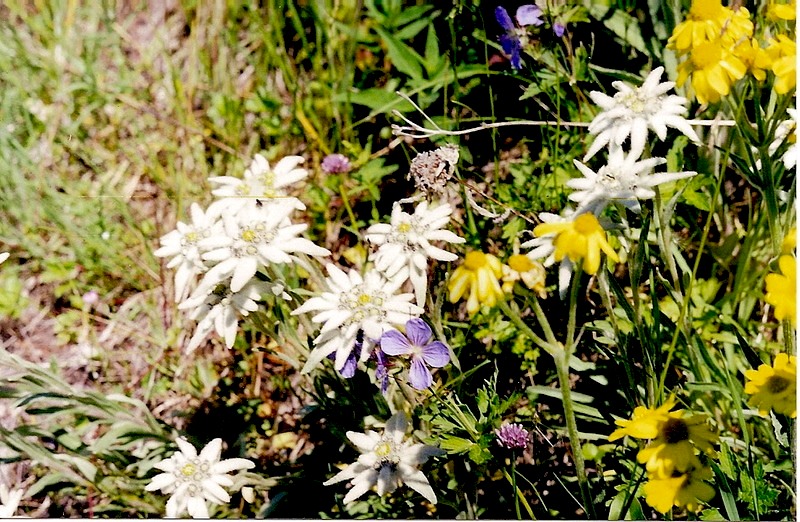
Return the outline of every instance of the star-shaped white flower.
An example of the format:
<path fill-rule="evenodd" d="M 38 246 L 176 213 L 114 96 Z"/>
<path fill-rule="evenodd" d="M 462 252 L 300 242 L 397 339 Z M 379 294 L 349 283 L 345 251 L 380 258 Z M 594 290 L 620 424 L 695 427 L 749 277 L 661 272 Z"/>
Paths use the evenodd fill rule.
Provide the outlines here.
<path fill-rule="evenodd" d="M 309 372 L 331 353 L 336 353 L 335 368 L 341 370 L 354 348 L 361 331 L 363 338 L 361 361 L 366 359 L 375 343 L 386 330 L 395 329 L 423 312 L 422 308 L 412 303 L 413 295 L 409 293 L 394 295 L 404 281 L 396 278 L 388 279 L 375 269 L 367 272 L 363 278 L 356 270 L 350 270 L 347 274 L 333 264 L 326 265 L 329 276 L 326 281 L 329 290 L 316 297 L 311 298 L 294 311 L 292 315 L 314 311 L 318 313 L 312 317 L 312 322 L 323 323 L 320 333 L 314 341 L 314 347 L 301 373 Z"/>
<path fill-rule="evenodd" d="M 652 130 L 662 141 L 666 139 L 667 127 L 675 128 L 696 143 L 700 139 L 685 119 L 687 99 L 676 95 L 665 95 L 675 86 L 674 82 L 659 82 L 665 68 L 657 67 L 647 77 L 642 85 L 637 88 L 618 80 L 611 84 L 619 91 L 612 97 L 597 91 L 590 92 L 591 99 L 604 110 L 590 123 L 588 131 L 596 137 L 585 156 L 584 161 L 593 156 L 605 146 L 621 146 L 629 136 L 631 140 L 630 154 L 636 158 L 640 157 L 647 141 L 648 129 Z"/>
<path fill-rule="evenodd" d="M 276 264 L 288 264 L 294 261 L 293 253 L 303 253 L 314 256 L 330 255 L 329 251 L 316 245 L 307 239 L 297 236 L 307 228 L 307 224 L 293 224 L 288 218 L 295 208 L 289 201 L 277 200 L 268 205 L 259 203 L 259 200 L 252 200 L 236 214 L 223 214 L 223 233 L 202 240 L 199 245 L 208 251 L 201 255 L 204 261 L 217 263 L 205 275 L 197 289 L 206 291 L 231 276 L 231 290 L 236 293 L 253 277 L 260 267 Z"/>
<path fill-rule="evenodd" d="M 572 160 L 584 177 L 569 180 L 566 185 L 578 191 L 569 195 L 569 199 L 580 204 L 577 213 L 588 211 L 599 215 L 610 202 L 620 203 L 638 214 L 641 210 L 639 199 L 652 199 L 656 195 L 652 188 L 658 185 L 694 176 L 697 172 L 660 173 L 650 174 L 654 167 L 666 163 L 666 159 L 657 157 L 640 160 L 633 154 L 625 155 L 621 148 L 614 146 L 609 151 L 608 163 L 595 172 L 577 160 Z"/>
<path fill-rule="evenodd" d="M 231 176 L 222 176 L 212 177 L 208 180 L 217 187 L 211 193 L 234 207 L 240 205 L 242 201 L 254 198 L 270 199 L 277 198 L 291 200 L 297 209 L 302 211 L 305 207 L 298 199 L 287 196 L 286 188 L 291 185 L 306 178 L 308 174 L 306 169 L 297 167 L 306 160 L 300 156 L 288 156 L 283 158 L 272 168 L 264 156 L 260 154 L 256 154 L 249 168 L 244 171 L 243 179 Z"/>
<path fill-rule="evenodd" d="M 192 279 L 197 275 L 205 272 L 208 268 L 201 258 L 203 251 L 199 245 L 201 240 L 220 234 L 223 230 L 219 215 L 220 206 L 213 203 L 205 213 L 198 204 L 194 203 L 190 206 L 191 224 L 180 222 L 176 223 L 176 229 L 163 236 L 160 240 L 162 246 L 153 253 L 158 257 L 172 257 L 166 266 L 171 269 L 177 267 L 175 275 L 175 299 L 178 303 L 185 298 L 188 293 Z"/>
<path fill-rule="evenodd" d="M 382 496 L 394 492 L 398 486 L 405 484 L 433 504 L 437 502 L 436 496 L 424 474 L 417 468 L 431 457 L 443 455 L 445 452 L 437 448 L 422 444 L 412 444 L 410 440 L 404 440 L 409 421 L 403 412 L 397 412 L 388 420 L 383 435 L 368 429 L 366 433 L 349 431 L 345 434 L 361 453 L 358 460 L 324 483 L 329 485 L 350 479 L 352 487 L 344 498 L 344 503 L 352 502 L 376 485 L 378 494 Z"/>
<path fill-rule="evenodd" d="M 0 484 L 0 518 L 10 518 L 14 517 L 24 493 L 25 492 L 21 489 L 10 490 L 5 484 Z"/>
<path fill-rule="evenodd" d="M 230 502 L 230 494 L 223 488 L 234 485 L 229 473 L 233 471 L 254 468 L 254 463 L 247 459 L 237 458 L 221 460 L 222 440 L 218 438 L 213 440 L 201 450 L 199 456 L 194 446 L 181 437 L 175 440 L 180 451 L 153 466 L 164 472 L 155 476 L 145 488 L 146 491 L 160 490 L 165 494 L 172 494 L 166 505 L 166 518 L 177 518 L 187 511 L 192 518 L 209 518 L 207 502 L 220 505 Z"/>
<path fill-rule="evenodd" d="M 231 348 L 235 341 L 238 330 L 239 318 L 257 310 L 259 301 L 262 295 L 272 291 L 269 284 L 259 281 L 250 281 L 237 292 L 233 292 L 227 284 L 221 284 L 210 293 L 193 296 L 180 304 L 178 308 L 184 310 L 192 310 L 189 317 L 198 322 L 195 331 L 186 348 L 187 353 L 193 352 L 213 329 L 224 339 L 227 347 Z"/>
<path fill-rule="evenodd" d="M 464 243 L 466 240 L 443 228 L 449 222 L 453 208 L 448 204 L 442 204 L 430 209 L 427 202 L 423 201 L 417 205 L 413 215 L 402 211 L 399 201 L 394 204 L 389 224 L 380 223 L 369 227 L 365 236 L 368 241 L 380 246 L 374 257 L 375 268 L 383 272 L 390 278 L 397 276 L 405 279 L 410 278 L 415 291 L 416 303 L 424 307 L 427 288 L 427 278 L 428 258 L 449 262 L 456 260 L 459 256 L 432 245 L 431 241 L 442 241 L 457 244 Z"/>

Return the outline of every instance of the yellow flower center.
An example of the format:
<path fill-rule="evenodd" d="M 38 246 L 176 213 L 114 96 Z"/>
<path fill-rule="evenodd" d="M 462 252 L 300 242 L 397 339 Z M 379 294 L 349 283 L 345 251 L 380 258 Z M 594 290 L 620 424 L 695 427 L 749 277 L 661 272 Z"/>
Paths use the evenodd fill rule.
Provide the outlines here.
<path fill-rule="evenodd" d="M 786 390 L 790 385 L 789 381 L 783 377 L 776 375 L 772 375 L 766 382 L 766 387 L 770 393 L 774 394 L 778 394 Z"/>
<path fill-rule="evenodd" d="M 182 467 L 181 470 L 181 474 L 187 477 L 194 475 L 196 473 L 197 469 L 195 465 L 191 463 L 188 463 Z"/>
<path fill-rule="evenodd" d="M 398 232 L 403 233 L 407 233 L 411 231 L 413 227 L 410 223 L 405 222 L 400 224 L 397 228 Z"/>
<path fill-rule="evenodd" d="M 192 243 L 196 242 L 199 238 L 198 234 L 194 231 L 187 233 L 185 236 L 186 241 Z"/>
<path fill-rule="evenodd" d="M 675 418 L 671 418 L 667 420 L 662 428 L 662 432 L 664 435 L 667 443 L 674 444 L 689 439 L 689 428 L 684 420 Z"/>
<path fill-rule="evenodd" d="M 722 57 L 721 47 L 713 42 L 706 42 L 694 48 L 691 53 L 691 59 L 696 69 L 703 69 L 718 63 L 721 61 Z"/>
<path fill-rule="evenodd" d="M 387 442 L 381 442 L 375 447 L 374 451 L 377 456 L 381 458 L 386 458 L 391 454 L 392 450 L 391 445 Z"/>
<path fill-rule="evenodd" d="M 519 272 L 527 272 L 533 269 L 535 265 L 527 256 L 520 254 L 514 254 L 509 259 L 508 264 L 514 271 Z"/>
<path fill-rule="evenodd" d="M 257 234 L 254 230 L 250 229 L 246 229 L 242 231 L 241 236 L 242 240 L 246 241 L 247 242 L 253 242 L 257 239 Z"/>
<path fill-rule="evenodd" d="M 575 219 L 574 226 L 575 231 L 584 236 L 589 236 L 605 232 L 593 214 L 589 213 L 584 213 Z"/>
<path fill-rule="evenodd" d="M 361 305 L 366 305 L 370 303 L 372 299 L 370 295 L 368 294 L 363 293 L 359 295 L 358 299 L 358 303 Z"/>
<path fill-rule="evenodd" d="M 467 254 L 465 258 L 464 265 L 466 268 L 472 271 L 476 271 L 488 264 L 488 260 L 486 255 L 479 251 L 474 251 Z"/>

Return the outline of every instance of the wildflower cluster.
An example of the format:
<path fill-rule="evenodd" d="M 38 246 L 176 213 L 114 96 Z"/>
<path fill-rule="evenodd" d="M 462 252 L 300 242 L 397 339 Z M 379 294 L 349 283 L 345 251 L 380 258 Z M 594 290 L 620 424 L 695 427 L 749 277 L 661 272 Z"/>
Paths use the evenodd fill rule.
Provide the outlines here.
<path fill-rule="evenodd" d="M 700 461 L 698 454 L 714 455 L 713 446 L 719 437 L 708 427 L 706 415 L 689 415 L 683 410 L 670 411 L 675 407 L 675 401 L 671 399 L 656 408 L 640 406 L 635 408 L 630 420 L 616 420 L 618 428 L 609 437 L 610 442 L 626 436 L 639 439 L 651 440 L 646 447 L 638 452 L 636 461 L 645 465 L 649 481 L 643 486 L 647 503 L 662 513 L 667 513 L 674 506 L 697 512 L 702 502 L 708 502 L 715 494 L 714 489 L 704 481 L 712 477 L 711 470 Z"/>
<path fill-rule="evenodd" d="M 795 88 L 796 66 L 796 46 L 793 36 L 776 24 L 763 30 L 766 41 L 760 40 L 756 34 L 750 11 L 746 7 L 730 8 L 722 5 L 720 0 L 694 0 L 687 18 L 676 27 L 666 46 L 675 50 L 683 59 L 678 68 L 678 85 L 683 85 L 690 77 L 692 89 L 701 104 L 715 103 L 729 94 L 733 85 L 749 73 L 757 82 L 763 82 L 767 77 L 766 71 L 771 71 L 774 77 L 773 88 L 779 94 L 786 94 Z M 780 20 L 795 20 L 794 8 L 787 5 L 772 5 L 770 12 L 773 18 Z"/>

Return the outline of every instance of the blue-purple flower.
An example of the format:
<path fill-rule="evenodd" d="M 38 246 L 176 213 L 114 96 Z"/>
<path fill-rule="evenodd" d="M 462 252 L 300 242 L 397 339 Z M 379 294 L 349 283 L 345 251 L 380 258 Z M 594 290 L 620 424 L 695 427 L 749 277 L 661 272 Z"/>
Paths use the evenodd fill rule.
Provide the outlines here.
<path fill-rule="evenodd" d="M 509 449 L 523 449 L 528 445 L 529 432 L 523 428 L 520 424 L 510 423 L 504 425 L 495 431 L 497 443 L 502 447 Z"/>
<path fill-rule="evenodd" d="M 383 333 L 380 342 L 380 348 L 385 354 L 394 356 L 411 355 L 411 366 L 409 372 L 409 380 L 413 388 L 420 390 L 430 387 L 432 383 L 432 375 L 427 366 L 438 368 L 442 367 L 449 362 L 449 351 L 447 346 L 439 341 L 432 341 L 433 334 L 431 329 L 426 322 L 418 318 L 413 318 L 406 322 L 405 335 L 395 329 Z"/>
<path fill-rule="evenodd" d="M 346 156 L 336 153 L 338 154 L 329 154 L 322 160 L 321 165 L 322 171 L 328 174 L 349 172 L 351 168 L 351 164 L 349 160 Z"/>
<path fill-rule="evenodd" d="M 566 30 L 566 26 L 565 25 L 558 22 L 556 22 L 553 26 L 553 30 L 555 34 L 559 38 L 563 36 Z"/>
<path fill-rule="evenodd" d="M 499 24 L 507 33 L 500 36 L 499 41 L 505 53 L 510 55 L 512 68 L 517 69 L 521 69 L 521 64 L 520 51 L 528 42 L 528 34 L 525 27 L 531 25 L 538 26 L 544 23 L 540 17 L 542 13 L 541 9 L 537 6 L 533 4 L 526 4 L 518 8 L 516 12 L 516 20 L 518 25 L 515 25 L 507 11 L 504 7 L 498 6 L 495 10 L 495 16 Z"/>

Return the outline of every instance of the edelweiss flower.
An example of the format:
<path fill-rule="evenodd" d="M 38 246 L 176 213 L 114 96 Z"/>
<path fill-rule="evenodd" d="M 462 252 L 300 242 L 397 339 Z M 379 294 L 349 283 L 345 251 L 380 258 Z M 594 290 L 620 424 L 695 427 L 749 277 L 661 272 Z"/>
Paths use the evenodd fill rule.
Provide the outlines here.
<path fill-rule="evenodd" d="M 656 157 L 637 161 L 638 155 L 631 153 L 626 156 L 620 147 L 613 146 L 609 153 L 608 163 L 595 172 L 576 160 L 572 161 L 585 177 L 568 180 L 567 186 L 578 191 L 569 195 L 569 199 L 580 204 L 577 213 L 588 212 L 599 214 L 611 202 L 619 203 L 637 213 L 641 210 L 639 199 L 652 199 L 655 195 L 652 187 L 696 175 L 696 172 L 661 173 L 649 174 L 654 167 L 666 163 L 666 159 Z"/>
<path fill-rule="evenodd" d="M 329 250 L 319 247 L 309 240 L 296 236 L 307 228 L 307 224 L 292 224 L 288 217 L 295 208 L 291 203 L 281 200 L 268 205 L 261 204 L 257 201 L 251 201 L 236 214 L 227 213 L 223 215 L 224 232 L 200 241 L 200 247 L 208 250 L 202 256 L 203 260 L 218 263 L 206 273 L 197 290 L 210 289 L 223 280 L 231 276 L 231 290 L 236 293 L 252 278 L 261 266 L 267 266 L 272 263 L 281 264 L 292 263 L 295 258 L 291 254 L 299 252 L 314 256 L 324 256 L 330 254 Z"/>
<path fill-rule="evenodd" d="M 350 479 L 352 487 L 342 501 L 346 504 L 360 497 L 376 484 L 378 494 L 382 496 L 394 492 L 398 486 L 404 484 L 417 492 L 434 505 L 438 500 L 426 477 L 417 467 L 433 456 L 439 456 L 445 453 L 437 448 L 421 444 L 414 444 L 404 440 L 409 421 L 403 412 L 397 412 L 388 420 L 383 435 L 368 429 L 366 433 L 348 431 L 346 435 L 361 453 L 358 460 L 324 483 L 329 485 Z"/>
<path fill-rule="evenodd" d="M 206 295 L 193 296 L 180 304 L 179 309 L 193 309 L 190 316 L 194 320 L 198 322 L 195 332 L 186 348 L 187 353 L 194 351 L 213 329 L 224 339 L 227 347 L 231 348 L 234 344 L 238 328 L 239 316 L 246 316 L 259 308 L 255 301 L 261 300 L 261 295 L 271 291 L 270 284 L 258 281 L 250 281 L 237 292 L 233 292 L 228 285 L 218 285 L 214 291 Z"/>
<path fill-rule="evenodd" d="M 403 212 L 399 203 L 395 203 L 392 210 L 390 224 L 375 224 L 368 228 L 365 236 L 368 241 L 380 246 L 374 257 L 375 268 L 386 274 L 387 278 L 410 278 L 415 291 L 416 303 L 424 307 L 427 288 L 427 279 L 428 257 L 441 261 L 453 261 L 457 259 L 456 255 L 432 245 L 431 241 L 443 241 L 457 244 L 464 243 L 464 239 L 450 231 L 442 229 L 449 221 L 453 208 L 448 204 L 443 204 L 430 209 L 427 202 L 423 201 L 417 205 L 413 215 Z"/>
<path fill-rule="evenodd" d="M 0 484 L 0 518 L 10 518 L 14 517 L 21 499 L 24 493 L 22 489 L 11 490 L 4 484 Z"/>
<path fill-rule="evenodd" d="M 260 154 L 256 154 L 250 166 L 244 173 L 244 179 L 228 176 L 210 177 L 209 181 L 219 186 L 211 192 L 216 196 L 222 198 L 259 198 L 266 199 L 287 196 L 284 188 L 307 177 L 308 173 L 305 169 L 296 167 L 304 162 L 304 158 L 297 156 L 288 156 L 281 159 L 273 170 L 265 157 Z"/>
<path fill-rule="evenodd" d="M 413 295 L 409 293 L 394 295 L 404 281 L 395 278 L 387 280 L 384 275 L 375 270 L 370 271 L 363 277 L 354 269 L 347 274 L 332 264 L 326 265 L 329 276 L 327 280 L 329 291 L 310 299 L 294 311 L 292 315 L 313 311 L 319 312 L 311 320 L 323 324 L 308 360 L 301 373 L 309 372 L 331 353 L 336 353 L 335 369 L 342 370 L 359 337 L 359 331 L 363 337 L 362 361 L 366 359 L 375 343 L 387 329 L 391 329 L 422 313 L 424 309 L 411 303 Z"/>
<path fill-rule="evenodd" d="M 191 225 L 179 221 L 176 225 L 176 229 L 163 236 L 160 240 L 162 246 L 153 253 L 158 257 L 172 257 L 166 266 L 171 269 L 177 267 L 175 275 L 175 301 L 179 302 L 185 298 L 191 281 L 195 276 L 206 271 L 207 267 L 200 257 L 204 250 L 199 247 L 200 241 L 222 233 L 222 223 L 219 219 L 220 206 L 213 203 L 205 213 L 198 204 L 194 203 L 189 207 L 192 220 Z"/>
<path fill-rule="evenodd" d="M 666 139 L 667 128 L 671 127 L 681 132 L 695 142 L 699 142 L 699 138 L 685 119 L 687 98 L 665 94 L 675 86 L 674 82 L 659 83 L 664 67 L 657 67 L 647 77 L 641 86 L 636 88 L 617 80 L 612 85 L 619 91 L 612 97 L 597 91 L 590 92 L 590 98 L 604 110 L 594 118 L 587 130 L 596 137 L 585 157 L 584 161 L 593 156 L 605 145 L 620 146 L 629 136 L 631 141 L 630 155 L 635 159 L 641 156 L 647 141 L 648 129 L 652 130 L 662 141 Z"/>
<path fill-rule="evenodd" d="M 228 474 L 232 471 L 254 468 L 254 463 L 246 459 L 238 458 L 220 460 L 223 440 L 216 438 L 203 448 L 199 455 L 194 446 L 181 437 L 175 440 L 181 451 L 153 466 L 164 472 L 155 476 L 145 488 L 146 491 L 160 490 L 166 494 L 172 494 L 166 505 L 166 518 L 177 518 L 186 511 L 194 518 L 209 518 L 207 502 L 220 505 L 230 502 L 230 495 L 222 488 L 233 486 L 233 481 Z"/>

